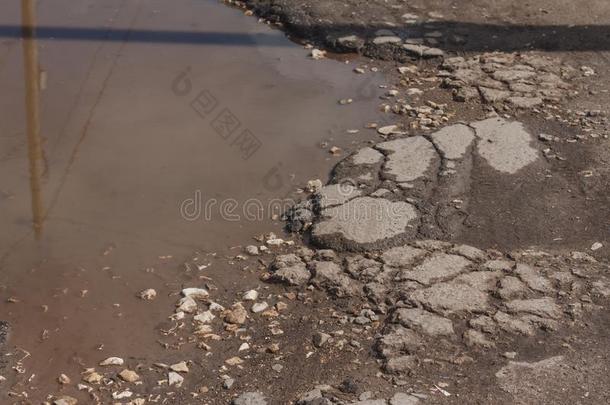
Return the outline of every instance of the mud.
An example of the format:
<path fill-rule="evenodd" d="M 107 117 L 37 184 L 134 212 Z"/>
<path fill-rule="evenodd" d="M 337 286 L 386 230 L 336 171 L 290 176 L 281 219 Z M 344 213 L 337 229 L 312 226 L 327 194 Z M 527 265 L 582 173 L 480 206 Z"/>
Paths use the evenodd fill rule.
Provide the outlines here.
<path fill-rule="evenodd" d="M 33 39 L 41 77 L 29 77 L 22 63 L 24 48 L 14 33 L 20 34 L 21 14 L 19 3 L 3 4 L 0 25 L 16 27 L 14 31 L 1 30 L 0 82 L 4 86 L 0 99 L 0 258 L 0 318 L 11 323 L 11 341 L 4 349 L 17 345 L 30 354 L 23 362 L 24 370 L 36 375 L 28 398 L 38 401 L 54 389 L 59 372 L 76 376 L 82 364 L 96 361 L 99 355 L 123 352 L 146 359 L 159 347 L 153 331 L 171 300 L 167 297 L 183 280 L 185 258 L 198 251 L 212 263 L 214 256 L 234 255 L 233 246 L 248 242 L 253 236 L 269 230 L 282 231 L 277 216 L 301 183 L 324 174 L 335 159 L 326 149 L 335 145 L 345 148 L 364 134 L 348 134 L 346 129 L 361 128 L 374 111 L 373 96 L 362 97 L 347 110 L 336 102 L 357 88 L 374 89 L 377 78 L 351 75 L 351 67 L 330 61 L 312 61 L 278 31 L 273 31 L 216 2 L 175 5 L 116 1 L 75 4 L 67 1 L 37 7 L 37 39 Z M 223 289 L 240 282 L 240 271 L 230 267 L 212 270 L 223 275 Z M 216 33 L 206 40 L 193 42 L 171 34 L 185 28 L 193 33 Z M 137 298 L 138 292 L 155 285 L 159 298 L 146 304 Z M 256 198 L 255 221 L 243 221 L 245 201 Z M 219 204 L 229 199 L 238 205 L 227 220 Z M 220 116 L 235 119 L 228 130 L 215 123 Z M 30 135 L 40 140 L 40 154 L 31 152 Z M 40 78 L 37 98 L 25 91 Z M 205 202 L 216 201 L 207 212 Z"/>

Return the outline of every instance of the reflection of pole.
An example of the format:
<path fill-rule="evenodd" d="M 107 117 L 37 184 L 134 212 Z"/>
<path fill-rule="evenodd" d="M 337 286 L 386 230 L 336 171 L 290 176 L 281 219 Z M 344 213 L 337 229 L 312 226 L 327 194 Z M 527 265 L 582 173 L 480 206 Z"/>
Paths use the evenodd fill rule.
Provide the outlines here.
<path fill-rule="evenodd" d="M 33 0 L 22 0 L 22 20 L 24 67 L 24 71 L 26 91 L 26 118 L 30 180 L 32 214 L 34 231 L 37 238 L 41 235 L 43 216 L 43 209 L 41 191 L 41 178 L 43 167 L 42 147 L 40 137 L 39 106 L 39 98 L 40 94 L 38 56 L 35 26 L 35 6 Z"/>

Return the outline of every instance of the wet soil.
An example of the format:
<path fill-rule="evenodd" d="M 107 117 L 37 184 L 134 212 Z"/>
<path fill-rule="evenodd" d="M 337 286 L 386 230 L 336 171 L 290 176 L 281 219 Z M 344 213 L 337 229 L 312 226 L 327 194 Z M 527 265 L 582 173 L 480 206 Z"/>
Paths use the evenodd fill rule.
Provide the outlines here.
<path fill-rule="evenodd" d="M 315 62 L 307 59 L 307 51 L 294 46 L 283 34 L 242 16 L 240 12 L 209 1 L 178 5 L 161 2 L 89 2 L 78 5 L 66 1 L 39 5 L 37 12 L 37 41 L 41 88 L 37 105 L 36 122 L 28 121 L 33 106 L 26 104 L 26 84 L 35 78 L 24 76 L 22 43 L 10 33 L 20 34 L 21 14 L 18 2 L 3 5 L 0 20 L 4 35 L 1 46 L 0 79 L 3 89 L 0 99 L 0 258 L 0 318 L 11 323 L 11 342 L 30 353 L 23 369 L 36 374 L 30 399 L 41 398 L 49 391 L 60 372 L 75 372 L 105 353 L 128 352 L 137 357 L 148 357 L 158 347 L 152 330 L 173 304 L 167 296 L 179 286 L 184 259 L 196 251 L 233 255 L 231 248 L 265 231 L 282 232 L 277 213 L 292 200 L 296 187 L 327 172 L 335 158 L 319 145 L 347 147 L 364 134 L 347 134 L 347 128 L 361 128 L 374 113 L 374 97 L 355 102 L 348 111 L 336 102 L 358 87 L 371 88 L 377 79 L 352 76 L 350 66 L 330 61 Z M 39 172 L 31 172 L 32 154 L 28 152 L 28 129 L 37 126 L 42 149 Z M 135 294 L 152 285 L 167 285 L 153 304 L 143 304 Z M 240 283 L 237 269 L 214 269 L 227 290 Z M 210 39 L 194 42 L 173 32 L 190 32 Z M 214 122 L 229 118 L 228 129 Z M 32 177 L 40 186 L 32 193 Z M 250 198 L 259 203 L 244 206 Z"/>

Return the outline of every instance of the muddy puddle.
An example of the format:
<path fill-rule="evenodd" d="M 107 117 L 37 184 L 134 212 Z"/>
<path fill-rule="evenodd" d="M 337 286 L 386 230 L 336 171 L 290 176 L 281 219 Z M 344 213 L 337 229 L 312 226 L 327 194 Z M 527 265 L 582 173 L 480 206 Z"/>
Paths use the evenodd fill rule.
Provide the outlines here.
<path fill-rule="evenodd" d="M 29 392 L 29 399 L 41 398 L 51 390 L 60 372 L 76 374 L 101 358 L 121 352 L 140 359 L 159 349 L 153 328 L 168 315 L 176 298 L 167 296 L 180 288 L 183 261 L 196 250 L 204 254 L 234 255 L 257 234 L 282 231 L 280 221 L 270 219 L 269 200 L 289 198 L 296 187 L 313 178 L 326 179 L 327 171 L 338 159 L 319 146 L 325 142 L 345 148 L 366 138 L 364 124 L 374 118 L 379 90 L 375 77 L 352 74 L 353 65 L 308 58 L 309 51 L 287 40 L 282 33 L 215 1 L 158 1 L 92 0 L 77 2 L 60 0 L 53 2 L 4 2 L 0 7 L 0 271 L 0 318 L 13 325 L 8 347 L 19 346 L 23 369 L 6 371 L 11 380 L 22 381 L 13 390 Z M 239 269 L 210 267 L 210 272 L 227 291 L 239 283 Z M 136 298 L 137 291 L 157 285 L 160 299 L 148 304 Z M 348 109 L 337 101 L 348 97 L 355 101 Z M 361 129 L 356 135 L 348 129 Z"/>

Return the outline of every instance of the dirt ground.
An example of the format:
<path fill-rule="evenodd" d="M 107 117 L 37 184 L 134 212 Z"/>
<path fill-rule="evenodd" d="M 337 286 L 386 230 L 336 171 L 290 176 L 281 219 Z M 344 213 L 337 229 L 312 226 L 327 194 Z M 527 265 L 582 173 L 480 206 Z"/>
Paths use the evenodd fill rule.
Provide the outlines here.
<path fill-rule="evenodd" d="M 149 358 L 100 349 L 96 364 L 75 356 L 68 382 L 50 364 L 45 372 L 60 379 L 36 383 L 25 352 L 0 323 L 0 349 L 8 354 L 0 361 L 2 403 L 37 403 L 206 404 L 398 405 L 403 404 L 610 404 L 610 142 L 610 3 L 604 0 L 519 2 L 509 1 L 382 1 L 248 0 L 224 2 L 285 32 L 293 41 L 310 49 L 326 51 L 325 59 L 348 62 L 357 74 L 376 78 L 346 95 L 354 100 L 332 100 L 348 110 L 361 99 L 379 99 L 371 124 L 359 129 L 358 138 L 329 137 L 318 152 L 328 154 L 330 146 L 337 146 L 327 178 L 315 167 L 309 178 L 321 177 L 320 184 L 299 184 L 301 204 L 287 216 L 290 232 L 231 242 L 233 250 L 221 255 L 199 252 L 166 265 L 171 282 L 158 281 L 152 303 L 133 290 L 138 312 L 156 326 L 150 333 L 157 344 Z M 347 225 L 321 237 L 320 227 L 337 208 L 372 196 L 389 204 L 413 207 L 418 220 L 411 230 L 376 239 L 371 231 L 349 233 Z M 512 88 L 517 84 L 545 87 L 535 79 L 507 83 L 500 91 L 512 92 L 495 101 L 488 100 L 478 81 L 458 83 L 449 61 L 478 67 L 480 58 L 506 58 L 512 62 L 495 62 L 489 75 L 511 69 L 561 77 L 561 84 L 534 106 L 520 107 L 509 98 L 536 99 Z M 434 137 L 441 129 L 475 124 L 488 118 L 520 123 L 527 137 L 526 145 L 510 157 L 484 155 L 484 148 L 496 142 L 477 133 L 459 157 L 451 158 Z M 394 163 L 392 156 L 404 152 L 402 141 L 421 137 L 431 144 L 431 164 L 407 182 L 399 178 L 416 170 L 404 161 Z M 325 205 L 322 200 L 347 179 L 358 185 L 352 195 L 339 194 L 340 203 Z M 501 171 L 496 164 L 513 163 L 531 151 L 536 158 L 515 170 Z M 549 66 L 522 68 L 526 57 L 545 58 Z M 121 358 L 120 364 L 102 366 L 97 363 L 113 355 Z M 400 317 L 411 310 L 426 313 L 415 321 Z M 458 96 L 471 85 L 478 90 L 464 101 Z M 187 287 L 204 288 L 191 301 Z M 364 149 L 368 160 L 362 165 L 354 160 Z M 138 373 L 134 381 L 121 372 L 125 369 Z M 439 276 L 419 275 L 421 267 Z M 402 44 L 418 46 L 416 55 Z M 146 305 L 154 305 L 154 312 L 146 316 Z"/>

